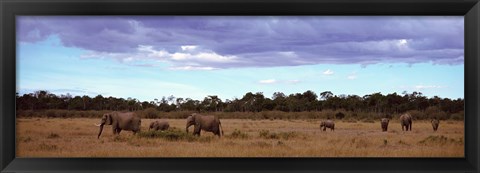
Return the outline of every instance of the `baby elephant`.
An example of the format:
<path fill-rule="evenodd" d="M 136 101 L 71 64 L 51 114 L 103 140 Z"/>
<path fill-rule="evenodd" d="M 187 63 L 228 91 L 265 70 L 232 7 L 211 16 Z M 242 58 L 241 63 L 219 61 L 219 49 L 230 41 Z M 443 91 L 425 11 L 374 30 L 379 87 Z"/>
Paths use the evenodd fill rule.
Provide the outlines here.
<path fill-rule="evenodd" d="M 431 123 L 434 131 L 437 131 L 439 124 L 439 120 L 435 118 L 431 120 Z"/>
<path fill-rule="evenodd" d="M 151 121 L 149 128 L 149 130 L 153 130 L 152 129 L 156 131 L 161 130 L 161 131 L 166 130 L 169 128 L 169 123 L 167 121 L 163 120 L 156 120 L 152 122 Z"/>
<path fill-rule="evenodd" d="M 387 118 L 382 118 L 381 121 L 381 125 L 382 131 L 385 131 L 383 132 L 387 131 L 388 127 L 389 119 Z"/>
<path fill-rule="evenodd" d="M 325 120 L 327 121 L 322 121 L 320 124 L 320 130 L 321 128 L 321 131 L 323 126 L 323 131 L 326 131 L 326 128 L 330 128 L 332 132 L 333 130 L 334 132 L 334 125 L 335 127 L 334 121 L 330 120 Z"/>

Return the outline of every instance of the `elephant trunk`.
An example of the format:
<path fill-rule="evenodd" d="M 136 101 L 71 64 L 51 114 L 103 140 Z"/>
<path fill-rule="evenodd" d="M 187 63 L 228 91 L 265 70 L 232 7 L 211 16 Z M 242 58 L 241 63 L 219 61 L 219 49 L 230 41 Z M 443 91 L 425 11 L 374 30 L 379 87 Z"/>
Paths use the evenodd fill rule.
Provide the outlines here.
<path fill-rule="evenodd" d="M 97 137 L 98 140 L 101 135 L 103 130 L 104 124 L 102 124 L 98 127 L 100 127 L 99 133 Z"/>
<path fill-rule="evenodd" d="M 192 125 L 187 124 L 186 127 L 186 132 L 188 133 L 189 132 L 188 128 Z"/>

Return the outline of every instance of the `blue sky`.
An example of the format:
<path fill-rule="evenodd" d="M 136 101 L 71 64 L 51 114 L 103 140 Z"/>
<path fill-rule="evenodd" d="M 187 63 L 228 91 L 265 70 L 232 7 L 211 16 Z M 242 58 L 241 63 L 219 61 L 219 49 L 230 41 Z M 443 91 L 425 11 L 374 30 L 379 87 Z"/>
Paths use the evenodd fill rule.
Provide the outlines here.
<path fill-rule="evenodd" d="M 60 17 L 24 16 L 17 18 L 17 89 L 20 94 L 41 90 L 47 90 L 56 94 L 88 95 L 92 97 L 98 95 L 138 99 L 142 101 L 149 101 L 171 95 L 184 98 L 202 99 L 208 95 L 218 95 L 222 100 L 240 98 L 247 92 L 263 92 L 268 98 L 278 91 L 288 94 L 311 90 L 317 93 L 330 90 L 335 94 L 355 94 L 361 96 L 377 92 L 386 94 L 418 91 L 429 97 L 436 96 L 452 98 L 464 98 L 463 29 L 463 17 L 281 17 L 94 17 Z"/>

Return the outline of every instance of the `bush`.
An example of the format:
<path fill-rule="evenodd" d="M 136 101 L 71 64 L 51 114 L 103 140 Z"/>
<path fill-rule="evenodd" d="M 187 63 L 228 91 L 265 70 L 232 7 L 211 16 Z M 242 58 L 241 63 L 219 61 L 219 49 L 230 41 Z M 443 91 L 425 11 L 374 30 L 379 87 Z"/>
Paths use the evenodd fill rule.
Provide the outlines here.
<path fill-rule="evenodd" d="M 455 120 L 464 120 L 464 111 L 460 111 L 460 112 L 452 114 L 450 117 L 450 119 Z"/>
<path fill-rule="evenodd" d="M 335 114 L 335 118 L 338 119 L 343 119 L 345 116 L 345 114 L 341 112 L 339 112 Z"/>
<path fill-rule="evenodd" d="M 259 133 L 259 137 L 267 139 L 279 139 L 281 138 L 286 140 L 298 137 L 300 136 L 298 132 L 281 132 L 277 133 L 271 132 L 267 130 L 261 130 Z"/>
<path fill-rule="evenodd" d="M 444 120 L 448 119 L 447 114 L 439 108 L 436 106 L 429 106 L 425 111 L 425 115 L 421 118 L 424 119 L 429 119 L 436 118 L 442 120 Z"/>
<path fill-rule="evenodd" d="M 373 119 L 369 118 L 365 119 L 363 119 L 362 122 L 367 123 L 374 123 L 375 121 Z"/>
<path fill-rule="evenodd" d="M 54 133 L 50 133 L 47 137 L 47 138 L 52 139 L 56 138 L 60 138 L 60 136 L 58 134 Z"/>
<path fill-rule="evenodd" d="M 56 111 L 54 110 L 47 110 L 46 113 L 45 113 L 48 118 L 53 118 L 58 117 L 56 115 Z"/>
<path fill-rule="evenodd" d="M 169 141 L 190 141 L 188 142 L 195 141 L 199 141 L 199 138 L 193 135 L 193 134 L 178 130 L 179 129 L 168 129 L 170 130 L 162 131 L 142 131 L 138 133 L 138 137 L 147 138 L 160 138 L 165 139 Z"/>
<path fill-rule="evenodd" d="M 458 141 L 455 139 L 446 137 L 442 135 L 438 136 L 429 136 L 418 142 L 419 144 L 438 145 L 443 145 L 449 143 L 459 144 L 463 144 L 463 138 L 459 138 Z"/>
<path fill-rule="evenodd" d="M 49 151 L 56 150 L 58 147 L 55 145 L 51 145 L 43 143 L 41 144 L 37 147 L 41 150 L 45 150 Z"/>
<path fill-rule="evenodd" d="M 425 119 L 424 113 L 420 112 L 422 111 L 414 110 L 410 110 L 412 111 L 408 111 L 408 112 L 412 117 L 413 120 Z M 402 115 L 401 113 L 400 117 Z"/>
<path fill-rule="evenodd" d="M 227 136 L 228 138 L 239 139 L 247 139 L 249 138 L 248 134 L 240 131 L 241 130 L 235 129 L 231 134 Z"/>
<path fill-rule="evenodd" d="M 267 137 L 269 135 L 269 131 L 267 130 L 260 130 L 259 133 L 259 137 Z"/>
<path fill-rule="evenodd" d="M 56 110 L 57 117 L 62 117 L 63 118 L 67 117 L 68 113 L 68 111 L 66 110 Z"/>
<path fill-rule="evenodd" d="M 148 108 L 144 110 L 143 111 L 144 116 L 143 117 L 150 119 L 155 119 L 159 117 L 159 115 L 156 109 L 154 108 Z"/>

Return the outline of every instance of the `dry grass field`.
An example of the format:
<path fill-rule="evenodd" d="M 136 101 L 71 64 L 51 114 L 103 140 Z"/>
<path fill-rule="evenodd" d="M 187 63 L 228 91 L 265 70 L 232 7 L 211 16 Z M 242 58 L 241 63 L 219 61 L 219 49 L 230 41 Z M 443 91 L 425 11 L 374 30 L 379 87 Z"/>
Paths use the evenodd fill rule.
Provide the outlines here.
<path fill-rule="evenodd" d="M 382 132 L 379 121 L 373 123 L 363 122 L 343 122 L 337 119 L 334 131 L 319 131 L 319 120 L 256 120 L 234 119 L 221 119 L 225 135 L 219 138 L 209 133 L 202 132 L 202 136 L 193 140 L 170 140 L 163 138 L 145 138 L 123 130 L 119 137 L 114 137 L 110 126 L 106 126 L 100 139 L 96 139 L 99 129 L 92 124 L 98 123 L 100 119 L 78 118 L 51 118 L 35 118 L 23 119 L 17 119 L 17 157 L 464 157 L 464 129 L 463 121 L 442 121 L 437 132 L 433 131 L 429 121 L 414 121 L 412 132 L 402 132 L 399 122 L 394 120 L 390 122 L 388 132 Z M 185 119 L 169 119 L 170 126 L 184 132 L 185 124 Z M 153 120 L 149 119 L 142 119 L 142 132 L 148 131 L 148 124 Z M 190 133 L 194 127 L 190 127 Z"/>

